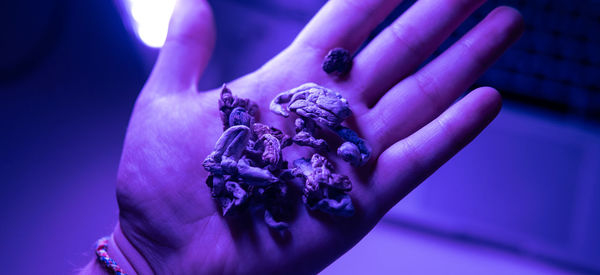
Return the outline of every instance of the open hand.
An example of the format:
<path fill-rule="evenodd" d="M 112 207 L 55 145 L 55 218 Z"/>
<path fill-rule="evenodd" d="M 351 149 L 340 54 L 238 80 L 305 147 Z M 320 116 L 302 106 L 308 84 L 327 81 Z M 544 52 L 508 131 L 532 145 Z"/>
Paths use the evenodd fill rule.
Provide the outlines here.
<path fill-rule="evenodd" d="M 476 89 L 454 104 L 452 103 L 522 34 L 523 24 L 519 13 L 508 7 L 497 8 L 453 46 L 422 68 L 417 68 L 483 0 L 419 0 L 355 56 L 353 68 L 345 79 L 334 79 L 321 70 L 321 62 L 330 49 L 340 46 L 354 53 L 369 34 L 398 4 L 401 0 L 330 0 L 308 24 L 291 45 L 258 70 L 228 84 L 234 95 L 252 99 L 260 106 L 260 122 L 278 127 L 289 133 L 294 121 L 271 114 L 268 108 L 270 100 L 278 93 L 308 82 L 314 82 L 339 92 L 349 100 L 353 113 L 347 124 L 368 141 L 374 151 L 370 161 L 365 167 L 356 168 L 338 160 L 336 167 L 339 172 L 350 176 L 354 187 L 350 194 L 357 213 L 349 218 L 309 212 L 302 204 L 285 237 L 268 228 L 261 219 L 235 222 L 221 216 L 205 182 L 207 175 L 201 163 L 211 151 L 222 130 L 217 103 L 220 90 L 197 91 L 196 84 L 211 55 L 215 34 L 210 8 L 204 0 L 179 0 L 175 9 L 168 36 L 152 73 L 138 99 L 128 129 L 118 175 L 117 195 L 120 211 L 117 243 L 135 270 L 140 273 L 150 268 L 157 274 L 272 273 L 316 273 L 332 262 L 367 234 L 389 209 L 475 137 L 498 114 L 501 104 L 499 93 L 488 87 Z M 309 156 L 296 145 L 285 149 L 285 155 Z"/>

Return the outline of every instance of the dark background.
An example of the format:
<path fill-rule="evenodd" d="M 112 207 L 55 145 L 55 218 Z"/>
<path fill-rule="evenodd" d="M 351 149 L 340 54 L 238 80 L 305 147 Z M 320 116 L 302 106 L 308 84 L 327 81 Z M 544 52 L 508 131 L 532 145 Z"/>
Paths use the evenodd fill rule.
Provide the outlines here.
<path fill-rule="evenodd" d="M 128 34 L 123 27 L 121 19 L 110 1 L 73 1 L 69 0 L 43 1 L 4 1 L 0 10 L 2 21 L 0 100 L 0 179 L 2 190 L 0 196 L 1 242 L 4 248 L 0 250 L 4 272 L 19 274 L 62 274 L 69 273 L 81 266 L 93 255 L 91 248 L 95 238 L 108 234 L 116 219 L 116 203 L 114 197 L 115 175 L 128 118 L 136 96 L 143 84 L 148 72 Z"/>

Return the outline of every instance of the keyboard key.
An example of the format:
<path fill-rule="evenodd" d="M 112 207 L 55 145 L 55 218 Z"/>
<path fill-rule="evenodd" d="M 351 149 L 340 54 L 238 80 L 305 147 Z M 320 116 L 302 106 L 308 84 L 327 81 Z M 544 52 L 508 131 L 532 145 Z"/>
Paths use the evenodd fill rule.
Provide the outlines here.
<path fill-rule="evenodd" d="M 596 43 L 590 42 L 585 44 L 585 60 L 586 60 L 590 63 L 596 66 L 600 66 L 600 43 Z"/>

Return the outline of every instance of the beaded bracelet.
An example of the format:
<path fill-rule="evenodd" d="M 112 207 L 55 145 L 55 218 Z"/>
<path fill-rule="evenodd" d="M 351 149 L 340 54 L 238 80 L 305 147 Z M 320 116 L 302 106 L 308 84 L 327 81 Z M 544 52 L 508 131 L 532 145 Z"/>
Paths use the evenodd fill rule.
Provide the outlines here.
<path fill-rule="evenodd" d="M 96 246 L 96 253 L 98 261 L 100 261 L 109 272 L 116 275 L 127 275 L 120 266 L 108 255 L 107 250 L 109 239 L 109 237 L 103 237 L 97 241 Z"/>

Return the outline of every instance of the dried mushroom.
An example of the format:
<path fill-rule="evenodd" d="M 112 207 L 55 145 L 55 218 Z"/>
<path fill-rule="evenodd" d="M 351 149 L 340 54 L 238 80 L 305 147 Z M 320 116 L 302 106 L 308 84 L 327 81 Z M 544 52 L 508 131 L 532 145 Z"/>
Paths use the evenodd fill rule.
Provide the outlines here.
<path fill-rule="evenodd" d="M 313 210 L 317 209 L 326 213 L 342 216 L 352 216 L 355 211 L 348 193 L 352 187 L 348 177 L 334 173 L 333 165 L 324 157 L 318 154 L 314 154 L 310 160 L 302 158 L 294 161 L 295 168 L 291 171 L 294 175 L 302 177 L 306 180 L 303 191 L 303 201 L 309 208 Z"/>
<path fill-rule="evenodd" d="M 219 101 L 219 109 L 224 131 L 217 141 L 214 150 L 204 159 L 203 166 L 209 173 L 206 183 L 211 189 L 211 193 L 221 209 L 223 215 L 233 215 L 250 203 L 260 204 L 264 210 L 265 222 L 271 228 L 281 230 L 287 228 L 287 223 L 280 221 L 280 217 L 285 217 L 283 208 L 286 187 L 279 177 L 283 170 L 287 169 L 287 163 L 283 160 L 282 149 L 292 144 L 292 139 L 277 128 L 254 122 L 257 107 L 251 100 L 235 97 L 224 84 Z"/>
<path fill-rule="evenodd" d="M 338 155 L 344 160 L 355 166 L 360 166 L 366 164 L 370 157 L 371 150 L 364 140 L 359 137 L 357 133 L 350 129 L 341 125 L 342 122 L 351 115 L 348 101 L 338 93 L 314 83 L 307 83 L 298 87 L 279 94 L 270 102 L 270 110 L 275 113 L 285 117 L 289 116 L 288 111 L 296 113 L 300 118 L 295 121 L 297 134 L 293 138 L 294 142 L 299 145 L 312 147 L 322 152 L 327 150 L 327 143 L 323 140 L 314 137 L 315 129 L 320 125 L 328 128 L 335 132 L 346 142 L 342 147 L 338 149 Z M 289 103 L 286 111 L 281 104 Z"/>
<path fill-rule="evenodd" d="M 328 52 L 328 53 L 325 57 L 322 65 L 322 69 L 328 74 L 336 75 L 338 76 L 342 76 L 346 74 L 351 70 L 352 64 L 352 57 L 349 51 L 345 49 L 341 48 L 334 48 Z"/>
<path fill-rule="evenodd" d="M 253 123 L 255 114 L 258 110 L 258 106 L 248 99 L 239 98 L 233 95 L 230 89 L 224 84 L 222 88 L 220 98 L 218 103 L 221 119 L 223 123 L 223 129 L 225 130 L 231 126 L 238 125 L 245 125 L 249 127 Z"/>
<path fill-rule="evenodd" d="M 288 183 L 303 181 L 303 201 L 308 208 L 339 216 L 351 216 L 355 212 L 349 193 L 352 188 L 351 181 L 347 176 L 335 173 L 332 163 L 319 153 L 314 153 L 310 159 L 301 158 L 294 161 L 294 167 L 289 169 L 284 157 L 283 149 L 294 144 L 311 147 L 322 153 L 328 153 L 329 147 L 325 140 L 315 137 L 316 132 L 323 127 L 328 128 L 337 134 L 345 141 L 337 150 L 338 156 L 355 166 L 364 165 L 370 156 L 370 148 L 354 131 L 340 124 L 351 115 L 348 101 L 338 93 L 313 83 L 308 83 L 282 93 L 274 98 L 269 107 L 275 113 L 288 118 L 290 111 L 300 116 L 294 120 L 295 134 L 292 138 L 279 129 L 254 121 L 259 108 L 251 100 L 235 97 L 227 86 L 223 85 L 218 104 L 224 131 L 216 142 L 214 149 L 204 160 L 203 167 L 210 173 L 205 183 L 209 186 L 212 195 L 224 216 L 239 213 L 244 209 L 261 209 L 264 213 L 264 222 L 270 229 L 281 230 L 288 228 L 294 201 L 288 191 Z"/>

